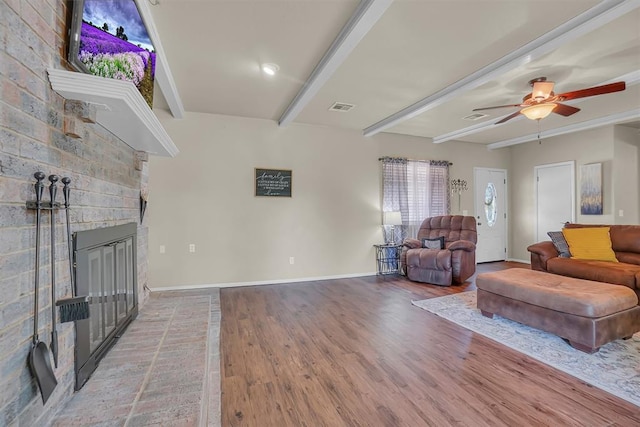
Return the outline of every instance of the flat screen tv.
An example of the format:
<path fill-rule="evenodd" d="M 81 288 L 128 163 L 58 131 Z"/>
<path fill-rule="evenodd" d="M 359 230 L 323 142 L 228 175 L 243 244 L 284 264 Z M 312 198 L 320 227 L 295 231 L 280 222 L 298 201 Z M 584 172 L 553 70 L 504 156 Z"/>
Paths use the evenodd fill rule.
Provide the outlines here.
<path fill-rule="evenodd" d="M 141 16 L 134 0 L 71 0 L 70 4 L 72 8 L 69 39 L 68 62 L 79 71 L 103 77 L 131 81 L 139 90 L 145 100 L 152 108 L 154 83 L 156 54 Z"/>

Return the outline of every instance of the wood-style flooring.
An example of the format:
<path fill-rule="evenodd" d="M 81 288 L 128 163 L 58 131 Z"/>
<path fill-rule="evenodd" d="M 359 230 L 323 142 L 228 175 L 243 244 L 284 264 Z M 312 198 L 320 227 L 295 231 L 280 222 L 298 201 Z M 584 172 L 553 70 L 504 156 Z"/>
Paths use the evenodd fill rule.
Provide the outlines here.
<path fill-rule="evenodd" d="M 640 426 L 640 408 L 533 359 L 412 305 L 411 300 L 432 298 L 475 288 L 474 279 L 460 286 L 446 287 L 414 283 L 403 277 L 372 277 L 226 289 L 221 290 L 222 325 L 221 330 L 222 426 L 299 427 L 302 426 L 620 426 Z M 479 272 L 515 267 L 529 268 L 522 264 L 501 262 L 479 265 Z"/>

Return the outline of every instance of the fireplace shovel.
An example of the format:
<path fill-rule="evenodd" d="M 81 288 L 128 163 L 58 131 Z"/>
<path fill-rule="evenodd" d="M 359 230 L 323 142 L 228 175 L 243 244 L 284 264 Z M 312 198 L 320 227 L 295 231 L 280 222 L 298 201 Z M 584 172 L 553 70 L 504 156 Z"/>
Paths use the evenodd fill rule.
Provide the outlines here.
<path fill-rule="evenodd" d="M 44 186 L 42 182 L 46 175 L 41 172 L 37 172 L 34 176 L 37 181 L 35 185 L 36 199 L 36 252 L 34 306 L 34 330 L 32 342 L 33 344 L 29 356 L 28 362 L 32 373 L 35 378 L 43 400 L 43 405 L 47 401 L 57 385 L 57 381 L 53 372 L 51 365 L 49 351 L 45 343 L 39 341 L 38 334 L 38 318 L 39 313 L 38 308 L 39 280 L 40 258 L 39 260 L 40 243 L 41 202 Z"/>

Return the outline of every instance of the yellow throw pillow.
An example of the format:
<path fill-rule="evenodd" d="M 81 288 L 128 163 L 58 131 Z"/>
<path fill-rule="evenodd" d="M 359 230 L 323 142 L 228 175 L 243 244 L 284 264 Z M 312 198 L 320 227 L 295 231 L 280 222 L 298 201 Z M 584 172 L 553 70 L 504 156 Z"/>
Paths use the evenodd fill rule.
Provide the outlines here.
<path fill-rule="evenodd" d="M 595 260 L 618 262 L 612 249 L 611 241 L 609 231 L 609 227 L 587 227 L 583 228 L 564 228 L 562 232 L 569 246 L 572 259 Z"/>

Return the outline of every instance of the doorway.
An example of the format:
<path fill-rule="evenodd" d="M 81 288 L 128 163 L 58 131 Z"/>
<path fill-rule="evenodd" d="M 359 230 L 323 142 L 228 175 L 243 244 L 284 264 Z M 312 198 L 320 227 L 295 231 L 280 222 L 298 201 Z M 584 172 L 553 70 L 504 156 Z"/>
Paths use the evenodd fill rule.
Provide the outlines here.
<path fill-rule="evenodd" d="M 479 263 L 506 260 L 507 248 L 506 244 L 507 214 L 506 210 L 507 204 L 506 198 L 507 190 L 507 171 L 503 169 L 481 168 L 474 168 L 475 210 L 478 238 L 476 250 L 476 262 Z"/>
<path fill-rule="evenodd" d="M 535 166 L 534 171 L 536 203 L 536 213 L 535 230 L 536 242 L 549 240 L 547 232 L 561 230 L 565 222 L 575 222 L 575 161 L 568 161 L 554 164 Z"/>

